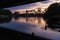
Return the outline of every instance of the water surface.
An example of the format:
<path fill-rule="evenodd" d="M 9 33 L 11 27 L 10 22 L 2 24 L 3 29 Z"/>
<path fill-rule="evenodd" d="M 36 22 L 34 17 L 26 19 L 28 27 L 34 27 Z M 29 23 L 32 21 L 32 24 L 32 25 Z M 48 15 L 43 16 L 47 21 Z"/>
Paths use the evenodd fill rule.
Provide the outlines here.
<path fill-rule="evenodd" d="M 46 24 L 42 17 L 19 17 L 17 18 L 0 18 L 0 27 L 2 27 L 14 30 L 21 32 L 23 32 L 28 34 L 32 34 L 33 31 L 36 37 L 37 36 L 38 36 L 47 38 L 55 40 L 60 40 L 60 32 L 53 30 L 49 28 L 48 27 L 46 31 L 45 28 L 45 24 Z"/>

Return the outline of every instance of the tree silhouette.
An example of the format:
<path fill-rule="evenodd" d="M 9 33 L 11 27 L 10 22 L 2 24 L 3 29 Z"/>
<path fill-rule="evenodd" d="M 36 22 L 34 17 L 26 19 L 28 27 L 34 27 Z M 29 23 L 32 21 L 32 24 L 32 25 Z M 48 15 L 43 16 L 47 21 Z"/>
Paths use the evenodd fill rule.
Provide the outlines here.
<path fill-rule="evenodd" d="M 13 13 L 16 15 L 20 14 L 19 13 L 18 11 Z"/>
<path fill-rule="evenodd" d="M 45 13 L 43 17 L 44 19 L 45 21 L 46 19 L 46 23 L 48 24 L 48 27 L 55 28 L 60 28 L 60 22 L 59 24 L 60 20 L 60 3 L 55 3 L 51 4 L 48 8 L 48 9 Z"/>
<path fill-rule="evenodd" d="M 0 9 L 0 15 L 11 15 L 13 13 L 9 10 L 5 9 Z"/>
<path fill-rule="evenodd" d="M 47 19 L 53 17 L 51 16 L 59 15 L 60 13 L 59 14 L 60 10 L 60 6 L 59 3 L 55 3 L 51 4 L 48 8 L 48 9 L 44 14 L 44 19 L 47 20 Z"/>

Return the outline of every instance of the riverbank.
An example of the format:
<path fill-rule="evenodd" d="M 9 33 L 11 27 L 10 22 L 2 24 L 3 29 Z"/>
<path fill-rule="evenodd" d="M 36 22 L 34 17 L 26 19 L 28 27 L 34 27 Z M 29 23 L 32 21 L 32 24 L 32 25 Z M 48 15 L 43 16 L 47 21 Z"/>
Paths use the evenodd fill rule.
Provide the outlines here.
<path fill-rule="evenodd" d="M 0 28 L 0 39 L 11 40 L 49 40 L 51 39 L 47 39 L 42 37 L 33 36 L 35 35 L 33 33 L 32 35 L 20 32 L 13 30 L 1 27 Z"/>

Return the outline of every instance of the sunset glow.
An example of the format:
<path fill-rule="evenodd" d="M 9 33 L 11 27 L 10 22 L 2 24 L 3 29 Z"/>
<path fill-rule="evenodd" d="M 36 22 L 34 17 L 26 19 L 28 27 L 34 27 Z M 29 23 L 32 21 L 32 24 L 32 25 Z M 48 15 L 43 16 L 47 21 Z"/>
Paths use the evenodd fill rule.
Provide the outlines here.
<path fill-rule="evenodd" d="M 37 8 L 41 8 L 42 11 L 44 11 L 44 9 L 49 7 L 50 4 L 51 6 L 51 4 L 56 2 L 60 2 L 60 0 L 48 0 L 46 1 L 38 2 L 30 4 L 23 5 L 14 7 L 7 8 L 5 8 L 11 10 L 14 14 L 15 11 L 19 11 L 22 10 L 23 11 L 28 10 L 32 10 Z"/>

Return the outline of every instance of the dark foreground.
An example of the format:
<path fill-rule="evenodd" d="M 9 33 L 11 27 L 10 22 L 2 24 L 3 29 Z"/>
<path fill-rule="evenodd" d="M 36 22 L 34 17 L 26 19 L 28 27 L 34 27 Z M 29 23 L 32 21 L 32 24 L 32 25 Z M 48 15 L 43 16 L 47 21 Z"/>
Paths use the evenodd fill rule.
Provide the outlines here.
<path fill-rule="evenodd" d="M 41 37 L 34 36 L 34 34 L 31 35 L 20 32 L 17 32 L 17 31 L 4 28 L 0 27 L 0 40 L 2 39 L 3 40 L 3 39 L 8 40 L 51 40 L 49 39 L 48 39 Z"/>

